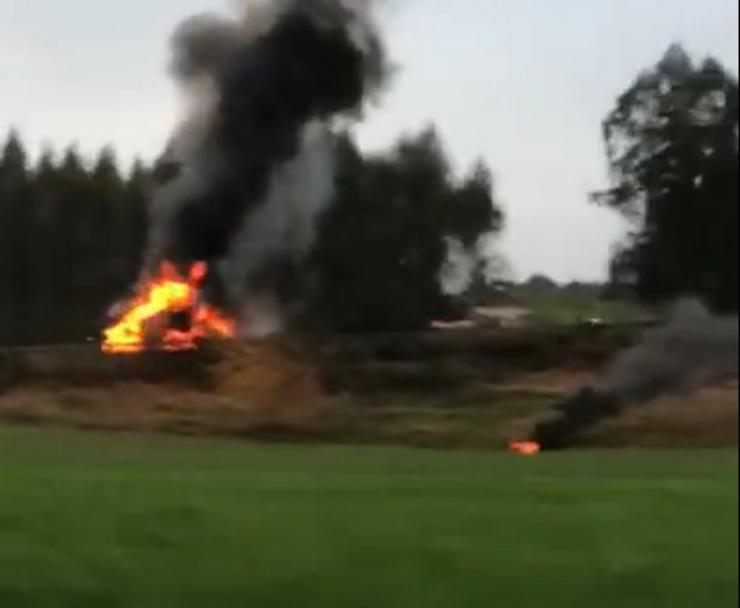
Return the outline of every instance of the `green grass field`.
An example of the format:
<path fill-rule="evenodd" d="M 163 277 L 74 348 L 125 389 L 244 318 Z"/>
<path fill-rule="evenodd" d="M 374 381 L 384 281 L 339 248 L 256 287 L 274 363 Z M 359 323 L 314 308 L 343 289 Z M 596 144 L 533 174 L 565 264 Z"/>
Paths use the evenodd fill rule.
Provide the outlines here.
<path fill-rule="evenodd" d="M 524 607 L 723 608 L 738 605 L 738 451 L 575 452 L 524 460 L 500 453 L 438 452 L 380 448 L 268 446 L 162 437 L 120 436 L 0 428 L 0 607 L 5 608 L 44 607 L 105 608 L 457 608 Z"/>
<path fill-rule="evenodd" d="M 635 304 L 624 302 L 565 296 L 537 297 L 522 297 L 521 304 L 532 311 L 533 321 L 537 324 L 548 326 L 570 327 L 578 325 L 589 319 L 598 318 L 612 325 L 639 323 L 650 320 L 655 317 L 647 310 Z"/>

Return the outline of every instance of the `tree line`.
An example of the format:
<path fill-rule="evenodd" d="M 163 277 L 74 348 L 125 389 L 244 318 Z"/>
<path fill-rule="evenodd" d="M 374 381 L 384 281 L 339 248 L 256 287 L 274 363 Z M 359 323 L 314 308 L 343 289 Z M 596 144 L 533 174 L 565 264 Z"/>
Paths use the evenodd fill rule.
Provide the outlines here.
<path fill-rule="evenodd" d="M 348 134 L 337 135 L 337 171 L 334 201 L 320 220 L 318 243 L 305 271 L 315 285 L 305 296 L 310 299 L 301 319 L 322 330 L 359 331 L 424 327 L 435 316 L 453 314 L 456 298 L 445 290 L 444 272 L 455 272 L 447 251 L 453 243 L 480 273 L 486 271 L 480 243 L 500 230 L 503 216 L 494 200 L 490 170 L 481 162 L 463 180 L 455 177 L 436 131 L 430 127 L 417 135 L 402 138 L 387 154 L 363 155 Z M 111 148 L 103 149 L 90 164 L 71 147 L 58 159 L 48 150 L 32 163 L 18 134 L 10 133 L 0 153 L 0 345 L 52 344 L 97 339 L 108 309 L 136 281 L 146 248 L 148 206 L 158 184 L 167 180 L 165 165 L 146 166 L 138 161 L 129 172 L 122 171 Z"/>
<path fill-rule="evenodd" d="M 612 181 L 610 188 L 593 196 L 595 201 L 615 209 L 630 219 L 632 228 L 611 262 L 611 291 L 656 304 L 687 294 L 700 296 L 718 310 L 738 310 L 738 87 L 736 78 L 713 58 L 696 64 L 680 46 L 672 46 L 656 66 L 642 72 L 618 99 L 602 126 Z M 463 178 L 456 177 L 436 131 L 431 127 L 414 136 L 403 136 L 386 154 L 364 155 L 348 134 L 337 135 L 337 169 L 334 200 L 320 221 L 318 242 L 306 271 L 313 285 L 305 316 L 315 325 L 330 331 L 368 331 L 421 328 L 435 318 L 455 315 L 472 299 L 448 287 L 449 279 L 461 274 L 471 293 L 484 293 L 493 275 L 484 247 L 504 226 L 504 215 L 495 197 L 491 170 L 481 161 Z M 136 162 L 130 171 L 122 171 L 111 148 L 104 149 L 89 163 L 71 147 L 59 157 L 47 150 L 31 163 L 18 134 L 10 133 L 0 151 L 0 345 L 73 342 L 97 337 L 108 307 L 136 280 L 147 241 L 147 208 L 163 168 Z"/>
<path fill-rule="evenodd" d="M 108 305 L 135 279 L 146 241 L 146 213 L 152 176 L 151 170 L 138 163 L 124 175 L 111 148 L 99 152 L 91 166 L 71 147 L 58 160 L 51 150 L 44 151 L 35 163 L 31 163 L 18 133 L 10 133 L 0 152 L 0 345 L 17 345 L 79 341 L 97 336 Z"/>

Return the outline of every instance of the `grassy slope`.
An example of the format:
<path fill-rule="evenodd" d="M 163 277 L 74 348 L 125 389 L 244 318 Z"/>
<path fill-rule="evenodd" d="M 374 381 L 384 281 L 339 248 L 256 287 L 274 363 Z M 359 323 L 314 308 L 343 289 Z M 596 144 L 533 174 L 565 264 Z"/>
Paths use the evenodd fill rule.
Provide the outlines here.
<path fill-rule="evenodd" d="M 529 607 L 729 607 L 737 604 L 737 451 L 582 452 L 526 460 L 499 454 L 426 452 L 398 449 L 326 447 L 265 447 L 224 442 L 0 428 L 0 606 L 27 607 L 245 608 L 435 608 L 508 606 Z"/>

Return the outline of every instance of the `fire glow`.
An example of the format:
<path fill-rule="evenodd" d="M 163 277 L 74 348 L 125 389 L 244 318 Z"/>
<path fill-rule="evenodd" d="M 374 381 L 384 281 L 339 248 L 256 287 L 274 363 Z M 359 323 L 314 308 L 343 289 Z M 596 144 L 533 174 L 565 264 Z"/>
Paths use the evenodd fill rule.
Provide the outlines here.
<path fill-rule="evenodd" d="M 514 453 L 523 456 L 536 456 L 540 454 L 542 450 L 542 446 L 538 442 L 524 441 L 510 443 L 510 450 Z"/>
<path fill-rule="evenodd" d="M 193 264 L 187 277 L 182 276 L 173 263 L 162 262 L 158 275 L 143 281 L 137 295 L 126 304 L 124 313 L 116 323 L 104 331 L 103 352 L 110 354 L 135 354 L 151 348 L 175 352 L 197 349 L 199 341 L 209 337 L 226 339 L 234 337 L 236 330 L 235 323 L 213 307 L 201 302 L 201 287 L 208 273 L 208 264 L 201 262 Z M 188 321 L 187 328 L 180 329 L 169 326 L 169 319 L 174 315 L 180 315 Z"/>

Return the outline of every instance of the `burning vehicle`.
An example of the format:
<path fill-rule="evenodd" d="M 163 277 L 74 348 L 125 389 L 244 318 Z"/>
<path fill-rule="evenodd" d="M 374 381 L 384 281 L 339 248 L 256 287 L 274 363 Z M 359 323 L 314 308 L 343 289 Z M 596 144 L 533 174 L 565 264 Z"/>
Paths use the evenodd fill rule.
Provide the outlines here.
<path fill-rule="evenodd" d="M 201 290 L 203 282 L 206 278 L 208 269 L 206 263 L 195 263 L 186 277 L 182 277 L 172 263 L 162 262 L 158 275 L 144 281 L 140 292 L 127 304 L 118 321 L 104 332 L 103 351 L 110 354 L 126 354 L 137 353 L 147 348 L 159 348 L 170 351 L 194 350 L 199 340 L 209 337 L 231 338 L 235 336 L 236 326 L 234 321 L 226 317 L 216 309 L 202 301 Z M 158 331 L 153 328 L 159 323 Z"/>

